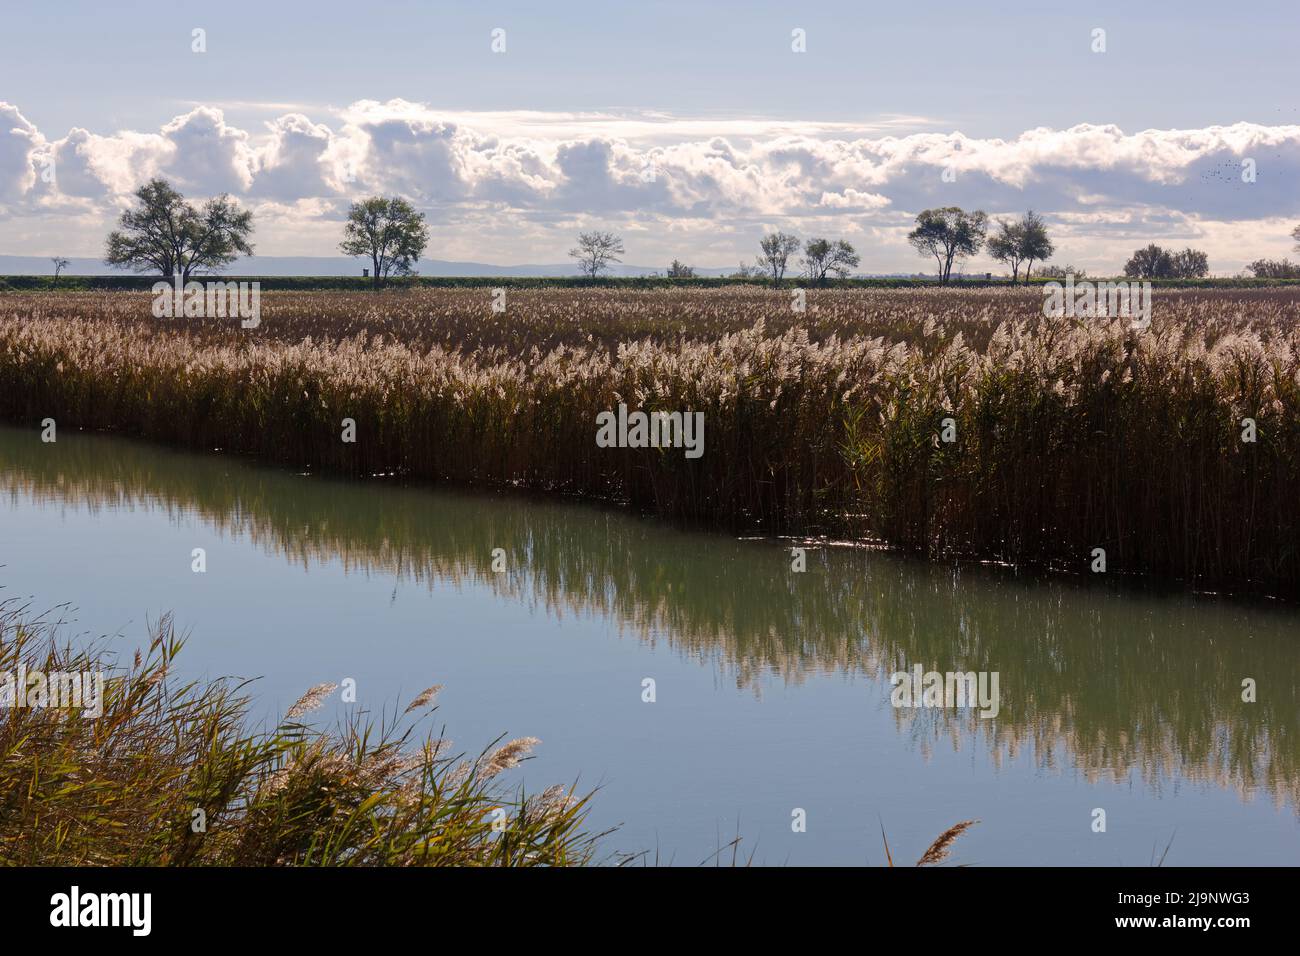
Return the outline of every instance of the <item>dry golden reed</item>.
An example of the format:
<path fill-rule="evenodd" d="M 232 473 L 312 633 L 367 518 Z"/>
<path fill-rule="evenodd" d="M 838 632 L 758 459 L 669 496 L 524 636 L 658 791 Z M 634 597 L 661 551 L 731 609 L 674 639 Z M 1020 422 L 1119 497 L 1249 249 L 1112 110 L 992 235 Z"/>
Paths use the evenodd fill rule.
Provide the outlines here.
<path fill-rule="evenodd" d="M 487 289 L 425 289 L 394 294 L 268 293 L 257 331 L 219 320 L 154 320 L 145 294 L 0 295 L 0 416 L 34 427 L 49 416 L 63 428 L 103 429 L 288 463 L 297 468 L 553 491 L 609 500 L 683 521 L 780 533 L 845 532 L 933 557 L 958 556 L 1086 570 L 1093 548 L 1106 549 L 1108 570 L 1178 578 L 1198 586 L 1294 593 L 1300 590 L 1300 495 L 1300 294 L 1291 289 L 1156 291 L 1151 331 L 1135 334 L 1124 320 L 1043 318 L 1041 292 L 1023 289 L 815 290 L 804 313 L 793 313 L 788 294 L 751 288 L 654 290 L 580 289 L 509 290 L 506 314 L 493 314 Z M 647 410 L 704 412 L 706 454 L 695 461 L 675 450 L 598 448 L 595 415 L 623 404 Z M 344 418 L 356 420 L 356 443 L 339 440 Z M 1241 441 L 1246 418 L 1255 421 L 1256 441 Z M 940 442 L 944 419 L 951 419 L 955 441 Z"/>
<path fill-rule="evenodd" d="M 182 648 L 166 618 L 128 671 L 93 649 L 75 651 L 59 642 L 55 627 L 24 615 L 14 604 L 0 603 L 0 668 L 104 672 L 104 711 L 97 719 L 75 709 L 0 707 L 0 865 L 93 866 L 289 865 L 402 866 L 558 866 L 590 863 L 598 835 L 582 831 L 588 800 L 551 787 L 537 796 L 505 789 L 491 779 L 514 766 L 536 740 L 527 737 L 478 758 L 493 769 L 491 776 L 459 774 L 449 740 L 417 737 L 417 724 L 374 726 L 353 721 L 328 734 L 293 721 L 319 706 L 334 685 L 313 686 L 273 731 L 249 730 L 250 701 L 234 681 L 176 684 L 157 678 Z"/>

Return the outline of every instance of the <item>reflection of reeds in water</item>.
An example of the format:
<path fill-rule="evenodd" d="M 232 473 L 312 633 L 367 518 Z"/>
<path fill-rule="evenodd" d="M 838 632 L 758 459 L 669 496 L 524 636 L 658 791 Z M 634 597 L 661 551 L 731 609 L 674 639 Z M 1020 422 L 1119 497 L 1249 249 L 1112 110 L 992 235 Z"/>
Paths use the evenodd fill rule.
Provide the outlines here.
<path fill-rule="evenodd" d="M 860 674 L 867 694 L 888 706 L 889 685 L 878 680 L 919 663 L 928 669 L 1001 672 L 1001 711 L 989 721 L 969 711 L 896 711 L 897 726 L 920 748 L 982 746 L 999 762 L 1026 751 L 1045 767 L 1116 779 L 1136 771 L 1155 786 L 1174 778 L 1206 782 L 1300 806 L 1300 660 L 1294 649 L 1294 613 L 1201 600 L 1120 594 L 1070 583 L 1026 584 L 1006 573 L 952 570 L 855 549 L 812 550 L 807 573 L 791 573 L 789 551 L 766 544 L 679 532 L 596 508 L 296 477 L 223 459 L 199 458 L 91 436 L 63 436 L 55 447 L 42 445 L 34 434 L 0 431 L 0 490 L 78 508 L 161 508 L 177 517 L 195 513 L 214 527 L 305 566 L 335 560 L 354 572 L 393 575 L 438 586 L 483 587 L 556 616 L 597 613 L 648 642 L 663 641 L 688 659 L 717 663 L 757 693 L 770 674 L 794 683 L 813 673 Z M 1240 684 L 1248 676 L 1260 682 L 1258 703 L 1241 703 Z M 491 571 L 491 551 L 500 546 L 510 557 L 506 573 Z"/>

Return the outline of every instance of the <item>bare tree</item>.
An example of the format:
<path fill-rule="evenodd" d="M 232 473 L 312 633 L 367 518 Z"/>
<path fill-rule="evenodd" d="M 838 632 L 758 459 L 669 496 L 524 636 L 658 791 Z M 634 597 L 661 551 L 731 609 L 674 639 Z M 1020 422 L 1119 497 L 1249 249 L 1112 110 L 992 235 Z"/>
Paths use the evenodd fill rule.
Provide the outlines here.
<path fill-rule="evenodd" d="M 766 274 L 771 276 L 774 287 L 779 288 L 787 267 L 789 257 L 799 249 L 799 240 L 795 235 L 778 232 L 764 236 L 760 241 L 761 255 L 757 261 L 759 268 Z"/>
<path fill-rule="evenodd" d="M 69 259 L 62 257 L 52 257 L 51 260 L 54 266 L 54 280 L 57 284 L 62 271 L 69 266 Z"/>
<path fill-rule="evenodd" d="M 625 253 L 621 238 L 610 232 L 594 231 L 581 233 L 578 239 L 578 245 L 569 251 L 568 255 L 578 260 L 581 275 L 594 279 L 613 262 L 622 262 L 621 256 Z"/>

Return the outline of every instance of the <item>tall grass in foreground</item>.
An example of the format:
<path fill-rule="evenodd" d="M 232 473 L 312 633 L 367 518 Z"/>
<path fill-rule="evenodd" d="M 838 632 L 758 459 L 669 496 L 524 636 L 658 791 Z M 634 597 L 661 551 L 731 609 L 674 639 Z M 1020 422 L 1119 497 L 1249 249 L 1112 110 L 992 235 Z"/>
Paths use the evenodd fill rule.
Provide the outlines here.
<path fill-rule="evenodd" d="M 61 647 L 48 626 L 26 620 L 11 606 L 0 605 L 0 671 L 14 672 L 22 660 L 30 671 L 105 672 L 104 714 L 96 719 L 73 709 L 0 707 L 0 863 L 11 865 L 231 865 L 564 866 L 590 862 L 596 837 L 582 830 L 588 800 L 555 786 L 535 796 L 505 790 L 498 776 L 518 764 L 537 741 L 524 737 L 463 761 L 445 739 L 415 737 L 416 722 L 432 710 L 437 688 L 430 688 L 380 727 L 352 723 L 334 734 L 317 731 L 301 721 L 330 690 L 329 684 L 313 687 L 272 731 L 249 731 L 244 685 L 223 680 L 203 685 L 176 682 L 168 675 L 181 645 L 166 619 L 156 628 L 147 650 L 124 669 L 103 656 Z M 506 812 L 504 828 L 494 830 L 498 807 Z"/>
<path fill-rule="evenodd" d="M 364 299 L 343 294 L 269 298 L 261 329 L 243 333 L 235 322 L 152 320 L 147 296 L 0 297 L 0 415 L 33 426 L 51 416 L 63 427 L 103 429 L 355 475 L 391 474 L 476 485 L 534 488 L 613 500 L 674 519 L 781 533 L 844 532 L 933 557 L 960 556 L 1087 570 L 1093 549 L 1106 549 L 1108 571 L 1148 573 L 1215 587 L 1300 594 L 1300 306 L 1295 290 L 1156 294 L 1152 329 L 1136 334 L 1124 320 L 1043 319 L 1041 293 L 1019 290 L 813 293 L 807 314 L 792 314 L 785 294 L 723 289 L 643 293 L 609 290 L 514 293 L 506 316 L 491 316 L 488 290 L 443 290 Z M 680 449 L 608 449 L 595 445 L 595 416 L 624 402 L 633 409 L 704 412 L 704 458 L 687 460 Z M 339 440 L 344 417 L 357 423 L 356 444 Z M 1256 421 L 1257 441 L 1241 442 L 1242 418 Z M 955 442 L 938 440 L 947 418 L 955 422 Z"/>

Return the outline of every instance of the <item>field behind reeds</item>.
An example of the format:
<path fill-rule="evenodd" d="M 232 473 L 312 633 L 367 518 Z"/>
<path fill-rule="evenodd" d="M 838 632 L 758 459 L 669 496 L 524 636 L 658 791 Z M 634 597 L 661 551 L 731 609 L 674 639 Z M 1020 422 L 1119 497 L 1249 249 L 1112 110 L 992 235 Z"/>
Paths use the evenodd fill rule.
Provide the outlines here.
<path fill-rule="evenodd" d="M 934 557 L 962 556 L 1088 571 L 1094 548 L 1105 548 L 1108 572 L 1152 573 L 1201 586 L 1295 594 L 1300 588 L 1300 465 L 1300 293 L 1290 289 L 1157 291 L 1150 331 L 1134 333 L 1123 320 L 1042 318 L 1042 292 L 1031 290 L 822 290 L 808 293 L 806 312 L 794 312 L 790 292 L 745 289 L 509 289 L 505 313 L 493 313 L 491 288 L 388 293 L 267 293 L 258 330 L 241 330 L 236 320 L 154 320 L 148 294 L 0 295 L 0 416 L 33 428 L 52 417 L 61 429 L 104 429 L 200 448 L 247 454 L 301 468 L 552 491 L 616 501 L 668 518 L 730 529 L 855 535 Z M 595 442 L 597 414 L 618 407 L 705 413 L 705 454 L 693 461 L 679 449 L 601 449 Z M 342 419 L 356 420 L 357 442 L 341 441 Z M 1242 418 L 1255 419 L 1256 442 L 1242 442 Z M 944 418 L 955 420 L 955 442 L 939 441 Z"/>

